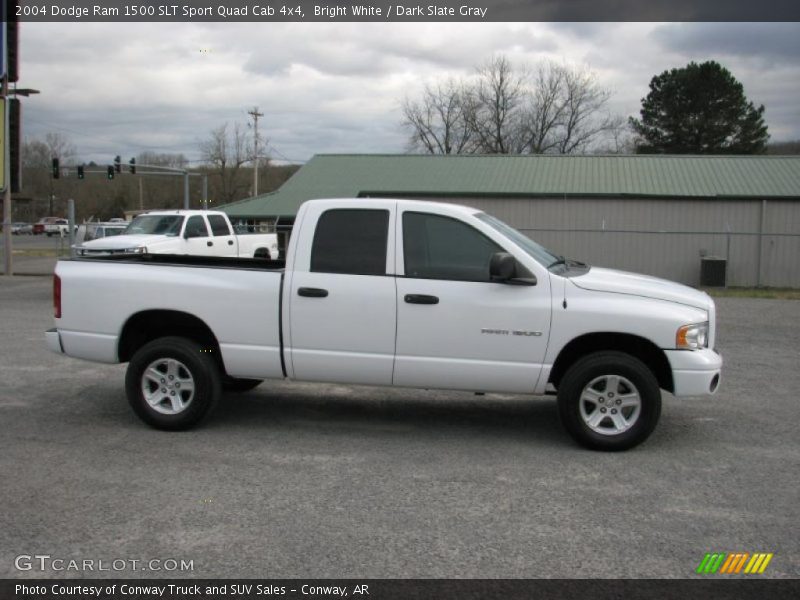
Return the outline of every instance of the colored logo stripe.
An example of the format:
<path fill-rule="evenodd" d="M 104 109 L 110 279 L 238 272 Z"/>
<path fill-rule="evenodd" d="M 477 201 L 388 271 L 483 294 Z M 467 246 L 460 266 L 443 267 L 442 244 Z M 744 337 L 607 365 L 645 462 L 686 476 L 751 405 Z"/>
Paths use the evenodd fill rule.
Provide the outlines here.
<path fill-rule="evenodd" d="M 717 572 L 718 569 L 726 557 L 726 553 L 707 553 L 695 572 L 699 573 L 712 574 Z"/>
<path fill-rule="evenodd" d="M 746 574 L 759 574 L 763 573 L 774 555 L 773 553 L 757 553 L 751 554 L 747 552 L 735 552 L 733 553 L 706 553 L 703 559 L 697 568 L 695 573 L 702 574 L 714 574 L 718 572 L 721 574 L 738 574 L 742 572 Z"/>
<path fill-rule="evenodd" d="M 763 573 L 774 555 L 773 553 L 755 553 L 743 572 L 757 574 Z"/>

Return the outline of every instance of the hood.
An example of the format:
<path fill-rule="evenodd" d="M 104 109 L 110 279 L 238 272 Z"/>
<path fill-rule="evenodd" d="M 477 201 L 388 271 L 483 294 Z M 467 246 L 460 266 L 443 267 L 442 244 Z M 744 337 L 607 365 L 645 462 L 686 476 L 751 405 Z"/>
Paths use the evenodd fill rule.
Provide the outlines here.
<path fill-rule="evenodd" d="M 174 238 L 174 236 L 140 234 L 136 235 L 123 235 L 106 237 L 84 243 L 79 247 L 94 250 L 119 250 L 143 246 L 147 246 L 169 240 Z"/>
<path fill-rule="evenodd" d="M 679 303 L 706 310 L 710 310 L 711 300 L 706 293 L 687 286 L 660 278 L 606 268 L 592 267 L 586 274 L 573 277 L 569 279 L 575 285 L 586 290 L 626 294 Z"/>

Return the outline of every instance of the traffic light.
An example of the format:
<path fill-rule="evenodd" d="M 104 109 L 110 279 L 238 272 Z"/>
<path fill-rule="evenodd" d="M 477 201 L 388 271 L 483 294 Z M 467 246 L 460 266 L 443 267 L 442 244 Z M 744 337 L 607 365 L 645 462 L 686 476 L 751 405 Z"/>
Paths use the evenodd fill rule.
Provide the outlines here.
<path fill-rule="evenodd" d="M 78 165 L 77 168 L 77 176 L 79 180 L 81 180 L 85 179 L 84 165 Z"/>
<path fill-rule="evenodd" d="M 121 158 L 118 154 L 114 159 L 114 169 L 116 173 L 121 173 Z"/>
<path fill-rule="evenodd" d="M 53 179 L 59 179 L 60 175 L 60 170 L 59 159 L 57 158 L 53 158 L 52 161 L 52 175 Z"/>
<path fill-rule="evenodd" d="M 136 173 L 136 162 L 135 158 L 131 158 L 129 162 L 129 169 L 130 173 L 135 175 Z"/>
<path fill-rule="evenodd" d="M 108 164 L 107 169 L 107 179 L 110 180 L 114 180 L 115 170 L 114 166 Z"/>

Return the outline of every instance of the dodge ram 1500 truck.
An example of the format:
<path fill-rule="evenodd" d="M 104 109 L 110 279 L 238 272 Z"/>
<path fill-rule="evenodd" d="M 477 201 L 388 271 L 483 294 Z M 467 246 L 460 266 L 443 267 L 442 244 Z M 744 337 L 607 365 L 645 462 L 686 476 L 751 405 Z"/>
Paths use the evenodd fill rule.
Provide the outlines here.
<path fill-rule="evenodd" d="M 121 235 L 88 241 L 76 247 L 76 253 L 81 256 L 134 253 L 176 254 L 225 257 L 278 258 L 277 234 L 272 233 L 236 235 L 226 214 L 222 212 L 201 210 L 173 210 L 169 211 L 152 211 L 136 216 Z"/>
<path fill-rule="evenodd" d="M 125 385 L 130 404 L 139 417 L 153 427 L 171 430 L 190 428 L 202 419 L 219 399 L 223 390 L 248 390 L 266 379 L 276 379 L 542 395 L 556 393 L 561 423 L 578 442 L 590 448 L 612 450 L 627 449 L 647 439 L 660 417 L 662 388 L 676 396 L 709 396 L 718 389 L 722 359 L 715 351 L 715 305 L 706 293 L 661 279 L 591 266 L 556 255 L 492 216 L 471 208 L 426 201 L 375 199 L 311 200 L 300 206 L 285 262 L 148 254 L 59 260 L 54 275 L 55 328 L 45 334 L 50 349 L 76 358 L 109 363 L 128 362 Z"/>

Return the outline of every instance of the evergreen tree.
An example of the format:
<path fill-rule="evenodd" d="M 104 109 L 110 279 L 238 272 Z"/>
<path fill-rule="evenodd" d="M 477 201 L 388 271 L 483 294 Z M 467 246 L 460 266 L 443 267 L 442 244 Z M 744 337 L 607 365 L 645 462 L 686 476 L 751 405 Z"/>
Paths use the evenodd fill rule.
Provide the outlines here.
<path fill-rule="evenodd" d="M 728 70 L 714 60 L 699 64 L 692 62 L 683 68 L 666 71 L 650 80 L 650 93 L 642 101 L 641 120 L 631 117 L 629 121 L 632 128 L 640 137 L 636 150 L 640 153 L 701 154 L 754 154 L 764 152 L 769 137 L 763 117 L 764 106 L 755 107 L 745 96 L 742 84 L 737 81 Z"/>

